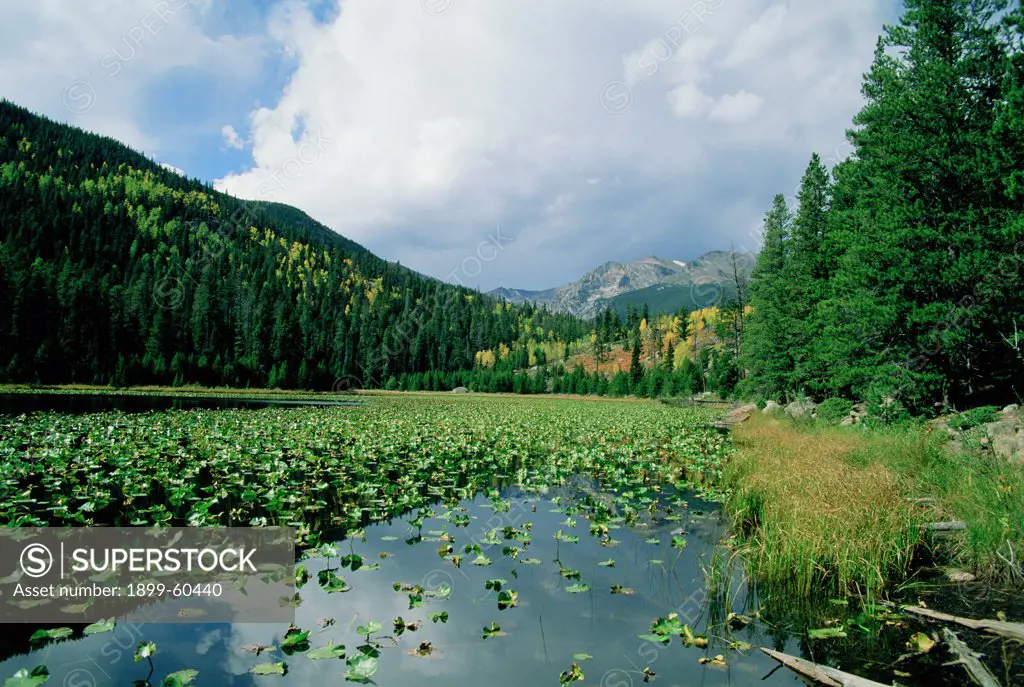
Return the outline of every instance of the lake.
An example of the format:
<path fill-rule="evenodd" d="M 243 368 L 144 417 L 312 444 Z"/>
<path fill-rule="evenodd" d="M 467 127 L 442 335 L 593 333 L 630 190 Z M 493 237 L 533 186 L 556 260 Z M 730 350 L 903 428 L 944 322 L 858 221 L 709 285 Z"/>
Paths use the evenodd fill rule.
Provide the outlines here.
<path fill-rule="evenodd" d="M 300 590 L 294 633 L 284 624 L 118 624 L 112 631 L 84 637 L 84 624 L 70 627 L 67 638 L 31 643 L 37 625 L 7 625 L 0 646 L 0 679 L 45 664 L 53 684 L 69 687 L 150 683 L 159 686 L 174 671 L 198 670 L 194 685 L 340 684 L 361 676 L 379 685 L 558 685 L 559 679 L 604 687 L 633 687 L 648 682 L 664 685 L 799 685 L 798 679 L 757 649 L 773 648 L 892 685 L 963 685 L 962 669 L 940 667 L 948 655 L 911 648 L 939 628 L 852 598 L 807 600 L 751 583 L 733 532 L 720 515 L 714 476 L 728 450 L 725 437 L 707 426 L 705 412 L 650 404 L 495 398 L 374 397 L 360 407 L 277 407 L 141 414 L 108 408 L 94 416 L 50 413 L 0 418 L 0 448 L 9 474 L 0 484 L 6 523 L 189 524 L 305 523 L 327 543 L 303 554 L 310 578 Z M 1022 616 L 1021 600 L 975 586 L 946 589 L 917 578 L 892 598 L 977 617 Z M 966 632 L 964 638 L 993 657 L 989 664 L 1012 685 L 1024 666 L 1020 648 Z M 156 643 L 153 663 L 131 659 L 142 641 Z M 309 631 L 308 644 L 288 647 L 287 638 Z M 255 676 L 253 670 L 284 671 L 284 676 Z"/>
<path fill-rule="evenodd" d="M 211 395 L 203 396 L 165 394 L 105 393 L 0 393 L 0 415 L 16 415 L 35 412 L 57 412 L 69 414 L 97 413 L 114 410 L 133 413 L 159 411 L 172 409 L 181 410 L 203 409 L 212 410 L 299 406 L 358 406 L 362 403 L 350 397 L 336 400 L 331 398 L 257 397 L 248 398 L 240 395 L 224 396 Z"/>
<path fill-rule="evenodd" d="M 127 684 L 148 678 L 148 663 L 132 661 L 132 652 L 141 640 L 157 644 L 151 684 L 162 684 L 165 674 L 188 668 L 199 670 L 195 684 L 296 685 L 342 684 L 347 668 L 345 659 L 311 660 L 307 654 L 330 643 L 344 645 L 350 657 L 367 641 L 356 629 L 377 622 L 381 628 L 370 637 L 381 648 L 371 678 L 378 685 L 450 686 L 477 682 L 500 686 L 558 684 L 560 674 L 576 664 L 584 675 L 583 685 L 628 687 L 652 680 L 664 685 L 793 685 L 801 682 L 753 647 L 763 646 L 823 660 L 852 646 L 841 638 L 809 643 L 799 628 L 759 619 L 760 602 L 736 565 L 722 576 L 710 571 L 730 554 L 719 542 L 727 530 L 714 505 L 686 492 L 665 491 L 648 514 L 629 527 L 613 518 L 607 535 L 594 535 L 580 505 L 604 498 L 595 483 L 579 478 L 568 488 L 538 496 L 509 488 L 493 501 L 481 496 L 448 509 L 440 505 L 364 529 L 364 536 L 337 542 L 338 555 L 356 553 L 363 561 L 358 570 L 339 569 L 339 557 L 305 560 L 312 578 L 302 587 L 295 625 L 310 632 L 309 649 L 286 653 L 276 648 L 287 628 L 264 624 L 120 624 L 111 633 L 69 638 L 32 648 L 26 637 L 36 628 L 24 627 L 7 635 L 0 676 L 45 663 L 55 684 L 71 687 Z M 873 651 L 860 651 L 857 661 L 869 661 L 874 650 L 892 661 L 907 633 L 866 619 L 872 629 L 857 641 Z M 707 646 L 686 645 L 679 635 L 664 643 L 650 636 L 653 621 L 673 613 L 698 636 L 707 635 Z M 350 591 L 328 594 L 317 584 L 318 572 L 330 568 L 345 579 Z M 285 676 L 263 677 L 249 674 L 257 664 L 285 662 Z M 488 579 L 516 594 L 514 607 L 499 608 L 499 591 L 487 588 Z M 853 614 L 846 607 L 834 606 L 830 614 L 839 620 Z M 903 684 L 939 684 L 932 674 Z M 447 546 L 462 557 L 459 568 L 453 565 Z M 396 618 L 415 628 L 396 633 Z M 446 622 L 431 617 L 446 612 Z M 413 599 L 417 584 L 424 592 Z"/>

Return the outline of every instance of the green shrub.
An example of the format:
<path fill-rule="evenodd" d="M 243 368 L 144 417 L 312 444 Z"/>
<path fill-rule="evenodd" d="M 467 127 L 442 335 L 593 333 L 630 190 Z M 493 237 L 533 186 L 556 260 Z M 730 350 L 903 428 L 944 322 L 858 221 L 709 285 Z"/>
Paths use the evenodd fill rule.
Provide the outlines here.
<path fill-rule="evenodd" d="M 876 427 L 881 426 L 902 426 L 912 421 L 912 416 L 903 403 L 898 399 L 890 397 L 876 397 L 869 400 L 867 411 L 868 415 L 866 421 L 868 425 Z"/>
<path fill-rule="evenodd" d="M 850 414 L 854 405 L 851 400 L 840 398 L 830 398 L 823 401 L 817 408 L 817 415 L 818 419 L 831 424 L 837 424 Z"/>
<path fill-rule="evenodd" d="M 951 428 L 963 431 L 971 429 L 982 424 L 997 421 L 997 408 L 993 406 L 983 406 L 966 411 L 951 419 L 948 424 Z"/>

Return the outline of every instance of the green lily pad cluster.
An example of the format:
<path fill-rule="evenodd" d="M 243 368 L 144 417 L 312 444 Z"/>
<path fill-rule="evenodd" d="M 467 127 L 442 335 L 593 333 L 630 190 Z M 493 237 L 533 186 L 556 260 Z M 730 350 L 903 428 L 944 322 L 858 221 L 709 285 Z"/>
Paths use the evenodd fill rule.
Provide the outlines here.
<path fill-rule="evenodd" d="M 110 525 L 115 526 L 171 525 L 296 526 L 303 546 L 318 546 L 322 531 L 349 532 L 372 522 L 396 517 L 440 498 L 451 504 L 502 484 L 517 484 L 535 491 L 572 490 L 575 476 L 586 475 L 638 505 L 626 509 L 626 526 L 640 517 L 658 484 L 697 484 L 713 492 L 728 447 L 727 439 L 701 425 L 709 419 L 706 411 L 671 408 L 660 404 L 556 403 L 544 399 L 482 398 L 456 404 L 438 398 L 380 397 L 360 407 L 319 407 L 176 411 L 135 414 L 118 412 L 78 415 L 44 413 L 0 418 L 0 457 L 6 472 L 0 483 L 0 526 Z M 493 533 L 520 549 L 530 534 L 523 529 Z M 324 585 L 341 592 L 345 583 L 328 577 Z M 579 536 L 562 531 L 560 542 L 575 543 Z M 497 498 L 492 505 L 497 513 L 511 506 Z M 464 527 L 468 520 L 455 514 L 451 524 Z M 353 559 L 344 562 L 355 571 L 365 562 Z M 610 510 L 612 504 L 594 503 L 595 511 Z M 488 558 L 481 554 L 472 563 L 487 566 Z"/>

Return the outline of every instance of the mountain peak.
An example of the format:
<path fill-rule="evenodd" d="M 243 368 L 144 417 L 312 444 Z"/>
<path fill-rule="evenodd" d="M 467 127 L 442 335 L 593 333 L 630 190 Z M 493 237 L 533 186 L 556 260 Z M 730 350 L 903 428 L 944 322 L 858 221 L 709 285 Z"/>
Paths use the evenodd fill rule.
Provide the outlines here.
<path fill-rule="evenodd" d="M 588 272 L 575 282 L 542 291 L 530 291 L 508 288 L 493 289 L 490 293 L 516 303 L 528 301 L 547 306 L 549 310 L 591 317 L 608 307 L 621 310 L 628 305 L 641 306 L 646 303 L 654 312 L 673 312 L 681 308 L 695 309 L 716 305 L 709 298 L 730 298 L 735 287 L 721 275 L 731 274 L 731 253 L 727 251 L 711 251 L 691 261 L 666 260 L 650 255 L 626 263 L 609 261 Z M 722 289 L 692 288 L 697 284 L 708 285 L 710 280 L 722 283 Z M 741 270 L 749 277 L 750 261 L 744 261 Z"/>

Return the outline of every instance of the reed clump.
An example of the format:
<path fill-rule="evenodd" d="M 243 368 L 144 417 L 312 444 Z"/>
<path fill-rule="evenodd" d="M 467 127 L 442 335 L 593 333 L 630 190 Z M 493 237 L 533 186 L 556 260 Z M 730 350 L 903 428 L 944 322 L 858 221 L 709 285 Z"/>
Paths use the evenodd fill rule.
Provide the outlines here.
<path fill-rule="evenodd" d="M 895 580 L 903 578 L 910 569 L 922 538 L 922 511 L 906 500 L 906 477 L 871 456 L 884 452 L 885 437 L 870 437 L 863 433 L 810 424 L 798 426 L 787 420 L 756 416 L 734 429 L 735 454 L 726 469 L 725 480 L 731 491 L 726 506 L 743 533 L 743 550 L 762 583 L 805 596 L 820 593 L 876 593 Z"/>

